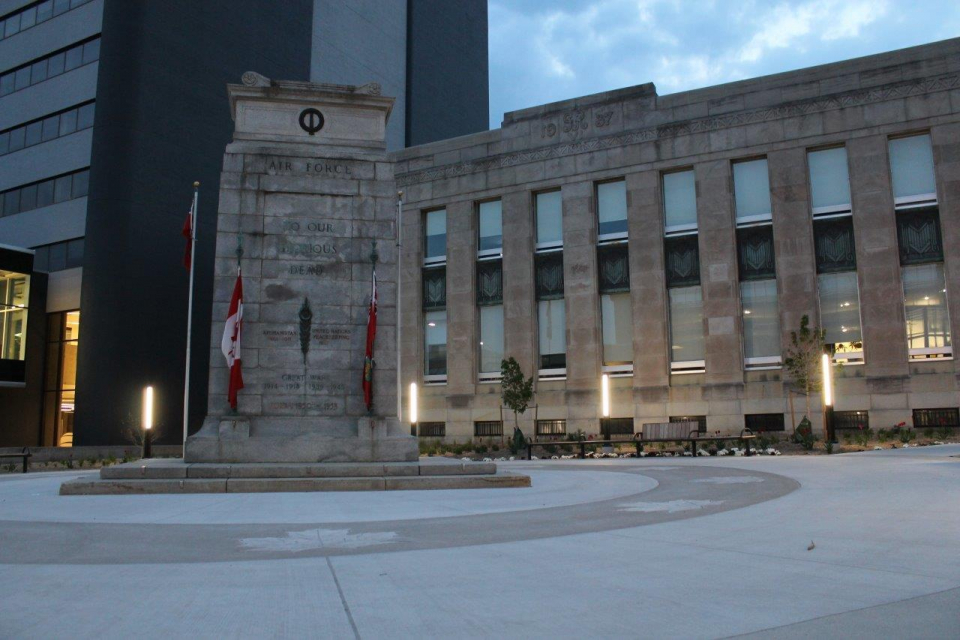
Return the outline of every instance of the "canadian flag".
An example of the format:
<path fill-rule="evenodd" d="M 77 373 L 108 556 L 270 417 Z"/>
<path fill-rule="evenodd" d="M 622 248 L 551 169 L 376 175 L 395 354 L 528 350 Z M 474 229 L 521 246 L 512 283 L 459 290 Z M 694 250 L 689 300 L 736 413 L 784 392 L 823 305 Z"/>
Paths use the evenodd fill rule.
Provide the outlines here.
<path fill-rule="evenodd" d="M 377 326 L 377 292 L 376 273 L 374 268 L 372 280 L 372 291 L 368 315 L 368 322 L 366 340 L 365 357 L 363 371 L 362 386 L 364 394 L 364 399 L 369 412 L 372 407 L 372 379 L 374 364 L 373 356 L 375 339 Z"/>
<path fill-rule="evenodd" d="M 237 404 L 237 392 L 244 387 L 241 368 L 241 339 L 243 308 L 242 278 L 239 270 L 232 296 L 221 342 L 221 349 L 230 372 L 229 376 L 228 399 L 230 406 L 236 410 Z"/>
<path fill-rule="evenodd" d="M 182 229 L 181 234 L 186 240 L 186 243 L 183 260 L 183 266 L 190 272 L 192 265 L 192 251 L 194 238 L 193 231 L 193 221 L 194 209 L 192 205 L 188 213 Z"/>

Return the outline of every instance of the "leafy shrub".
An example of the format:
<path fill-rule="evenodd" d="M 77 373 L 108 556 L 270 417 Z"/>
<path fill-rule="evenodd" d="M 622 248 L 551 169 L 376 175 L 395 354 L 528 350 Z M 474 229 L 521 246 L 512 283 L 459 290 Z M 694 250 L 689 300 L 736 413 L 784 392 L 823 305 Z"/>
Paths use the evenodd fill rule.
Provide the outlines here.
<path fill-rule="evenodd" d="M 891 436 L 891 432 L 885 429 L 881 428 L 877 430 L 877 435 L 879 442 L 884 443 L 888 441 Z"/>
<path fill-rule="evenodd" d="M 912 429 L 901 429 L 899 434 L 899 438 L 902 443 L 906 444 L 915 439 L 916 435 Z"/>
<path fill-rule="evenodd" d="M 938 439 L 944 440 L 948 439 L 951 435 L 951 431 L 949 427 L 940 427 L 937 431 L 937 435 Z"/>
<path fill-rule="evenodd" d="M 834 445 L 831 441 L 827 441 L 825 447 L 826 449 L 826 453 L 829 455 L 833 453 L 833 449 Z"/>
<path fill-rule="evenodd" d="M 479 454 L 483 454 L 487 453 L 488 449 L 488 448 L 486 444 L 479 444 L 474 447 L 475 452 Z"/>
<path fill-rule="evenodd" d="M 923 433 L 924 437 L 928 439 L 932 439 L 934 435 L 934 432 L 932 428 L 926 428 Z"/>
<path fill-rule="evenodd" d="M 815 438 L 812 431 L 812 425 L 809 419 L 805 415 L 801 422 L 797 427 L 793 436 L 794 442 L 800 444 L 803 448 L 803 449 L 808 451 L 813 449 Z"/>

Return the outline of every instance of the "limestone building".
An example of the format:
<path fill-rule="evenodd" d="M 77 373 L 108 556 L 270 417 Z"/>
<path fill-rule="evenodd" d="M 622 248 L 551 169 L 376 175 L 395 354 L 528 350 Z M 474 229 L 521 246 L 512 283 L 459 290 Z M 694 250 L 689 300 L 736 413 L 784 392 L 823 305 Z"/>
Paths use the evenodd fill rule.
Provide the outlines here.
<path fill-rule="evenodd" d="M 499 371 L 501 358 L 513 356 L 536 381 L 536 408 L 522 418 L 527 434 L 634 433 L 644 423 L 680 418 L 697 420 L 706 431 L 792 430 L 783 357 L 804 315 L 823 328 L 835 361 L 845 363 L 836 379 L 836 427 L 957 424 L 959 376 L 951 341 L 960 331 L 960 39 L 661 97 L 652 83 L 507 113 L 500 129 L 407 149 L 395 154 L 398 186 L 405 194 L 402 257 L 402 384 L 418 383 L 419 435 L 453 440 L 501 434 Z M 610 412 L 604 420 L 601 408 L 601 376 L 610 376 Z M 814 423 L 820 428 L 820 396 L 812 399 Z M 804 399 L 795 399 L 796 421 L 806 412 Z"/>

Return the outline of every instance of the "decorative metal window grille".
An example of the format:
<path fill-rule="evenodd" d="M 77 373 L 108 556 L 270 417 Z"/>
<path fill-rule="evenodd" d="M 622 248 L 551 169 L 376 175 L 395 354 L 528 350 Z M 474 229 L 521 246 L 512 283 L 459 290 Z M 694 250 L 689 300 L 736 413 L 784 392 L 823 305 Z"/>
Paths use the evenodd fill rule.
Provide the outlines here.
<path fill-rule="evenodd" d="M 446 306 L 446 288 L 445 267 L 440 267 L 422 270 L 422 279 L 423 285 L 422 300 L 423 310 L 427 311 L 434 310 L 443 310 Z"/>
<path fill-rule="evenodd" d="M 445 422 L 425 422 L 417 424 L 419 437 L 426 438 L 440 438 L 445 437 Z"/>
<path fill-rule="evenodd" d="M 938 209 L 928 209 L 927 210 L 902 212 L 897 212 L 897 226 L 901 265 L 909 265 L 943 261 L 943 251 Z"/>
<path fill-rule="evenodd" d="M 614 436 L 620 436 L 625 435 L 634 436 L 634 422 L 633 418 L 603 418 L 600 422 L 601 433 L 604 439 L 608 439 Z"/>
<path fill-rule="evenodd" d="M 536 436 L 561 436 L 566 435 L 566 420 L 537 420 L 535 430 Z"/>
<path fill-rule="evenodd" d="M 785 431 L 784 414 L 747 414 L 745 417 L 745 427 L 755 432 Z"/>
<path fill-rule="evenodd" d="M 775 255 L 772 225 L 767 225 L 748 227 L 737 229 L 739 273 L 741 281 L 770 279 L 775 277 Z"/>
<path fill-rule="evenodd" d="M 666 282 L 668 287 L 677 287 L 694 286 L 700 284 L 700 269 L 698 243 L 698 237 L 695 233 L 691 235 L 669 237 L 665 239 L 665 256 Z"/>
<path fill-rule="evenodd" d="M 856 257 L 853 224 L 850 217 L 835 219 L 821 220 L 814 222 L 815 249 L 817 272 L 821 274 L 856 270 Z"/>
<path fill-rule="evenodd" d="M 956 408 L 945 408 L 941 409 L 917 409 L 913 410 L 913 420 L 914 428 L 960 427 L 960 409 Z"/>
<path fill-rule="evenodd" d="M 698 433 L 706 433 L 707 427 L 707 417 L 702 415 L 700 416 L 673 416 L 669 417 L 669 423 L 690 422 L 694 422 L 698 423 Z"/>
<path fill-rule="evenodd" d="M 561 251 L 536 255 L 536 292 L 537 300 L 547 300 L 564 298 L 563 255 Z"/>
<path fill-rule="evenodd" d="M 503 297 L 502 274 L 502 261 L 498 260 L 486 260 L 477 263 L 477 304 L 481 306 L 485 306 L 502 304 Z"/>
<path fill-rule="evenodd" d="M 501 437 L 503 434 L 503 423 L 500 421 L 479 421 L 474 423 L 474 437 Z"/>
<path fill-rule="evenodd" d="M 833 425 L 835 430 L 861 430 L 869 428 L 869 416 L 867 411 L 835 411 L 833 415 Z"/>
<path fill-rule="evenodd" d="M 598 247 L 598 272 L 600 293 L 613 293 L 630 291 L 630 279 L 628 255 L 628 247 L 626 243 L 618 243 Z"/>

